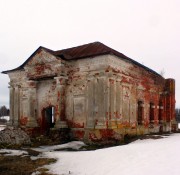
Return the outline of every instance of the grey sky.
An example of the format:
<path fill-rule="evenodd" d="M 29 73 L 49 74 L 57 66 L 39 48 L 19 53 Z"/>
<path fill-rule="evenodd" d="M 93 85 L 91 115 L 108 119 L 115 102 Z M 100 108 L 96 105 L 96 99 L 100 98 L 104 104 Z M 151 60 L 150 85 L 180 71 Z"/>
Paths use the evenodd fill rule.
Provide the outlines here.
<path fill-rule="evenodd" d="M 178 59 L 180 55 L 180 0 L 96 0 L 15 0 L 0 0 L 0 61 L 1 59 L 0 71 L 11 69 L 16 67 L 23 63 L 40 45 L 55 50 L 62 49 L 92 42 L 99 41 L 143 64 L 158 72 L 165 69 L 165 78 L 172 78 L 176 79 L 176 98 L 177 106 L 180 107 L 180 76 L 179 74 L 180 68 Z M 0 74 L 0 105 L 8 105 L 9 98 L 8 87 L 9 76 Z"/>

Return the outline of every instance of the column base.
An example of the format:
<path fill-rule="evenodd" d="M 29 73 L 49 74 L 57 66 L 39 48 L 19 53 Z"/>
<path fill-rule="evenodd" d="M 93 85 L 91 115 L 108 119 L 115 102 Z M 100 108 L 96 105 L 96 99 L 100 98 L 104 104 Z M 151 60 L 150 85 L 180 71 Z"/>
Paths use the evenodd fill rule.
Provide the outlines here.
<path fill-rule="evenodd" d="M 13 126 L 13 120 L 11 119 L 7 122 L 7 126 Z"/>
<path fill-rule="evenodd" d="M 19 121 L 18 120 L 14 120 L 13 122 L 12 120 L 12 125 L 10 126 L 18 127 L 19 125 Z"/>
<path fill-rule="evenodd" d="M 33 118 L 29 118 L 27 123 L 26 126 L 27 127 L 33 127 L 31 128 L 35 127 L 38 127 L 37 121 Z"/>
<path fill-rule="evenodd" d="M 55 124 L 55 128 L 68 128 L 67 122 L 65 121 L 57 121 Z"/>
<path fill-rule="evenodd" d="M 104 123 L 98 123 L 95 127 L 95 129 L 107 129 L 107 127 L 108 126 L 104 125 Z"/>

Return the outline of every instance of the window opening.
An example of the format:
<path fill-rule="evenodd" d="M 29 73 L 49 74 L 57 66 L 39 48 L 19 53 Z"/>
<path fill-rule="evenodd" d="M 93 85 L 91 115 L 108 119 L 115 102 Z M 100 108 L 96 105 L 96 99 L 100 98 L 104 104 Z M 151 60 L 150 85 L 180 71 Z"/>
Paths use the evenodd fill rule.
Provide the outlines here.
<path fill-rule="evenodd" d="M 142 125 L 143 119 L 144 108 L 143 103 L 142 101 L 138 101 L 138 125 Z"/>
<path fill-rule="evenodd" d="M 160 123 L 163 119 L 163 106 L 162 102 L 160 102 L 159 107 L 159 121 Z"/>
<path fill-rule="evenodd" d="M 154 121 L 154 111 L 155 107 L 154 103 L 150 103 L 150 122 L 153 123 Z"/>

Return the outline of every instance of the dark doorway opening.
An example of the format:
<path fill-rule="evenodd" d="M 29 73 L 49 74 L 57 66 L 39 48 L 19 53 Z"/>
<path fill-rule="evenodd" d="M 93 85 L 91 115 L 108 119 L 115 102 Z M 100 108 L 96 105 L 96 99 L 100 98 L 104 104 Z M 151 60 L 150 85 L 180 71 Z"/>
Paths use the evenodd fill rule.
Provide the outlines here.
<path fill-rule="evenodd" d="M 48 135 L 51 127 L 52 128 L 53 128 L 55 124 L 54 112 L 54 108 L 53 106 L 49 106 L 49 107 L 43 109 L 42 114 L 42 129 L 43 133 Z"/>

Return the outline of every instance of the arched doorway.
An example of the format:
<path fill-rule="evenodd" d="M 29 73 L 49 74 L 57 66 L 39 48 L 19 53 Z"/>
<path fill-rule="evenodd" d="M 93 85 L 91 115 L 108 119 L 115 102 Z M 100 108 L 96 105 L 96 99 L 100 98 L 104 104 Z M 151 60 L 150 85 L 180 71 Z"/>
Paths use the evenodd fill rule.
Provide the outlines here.
<path fill-rule="evenodd" d="M 55 124 L 54 113 L 54 107 L 52 106 L 48 106 L 48 107 L 43 109 L 42 112 L 42 130 L 43 134 L 44 134 L 48 135 L 51 127 L 52 128 L 53 128 Z"/>

